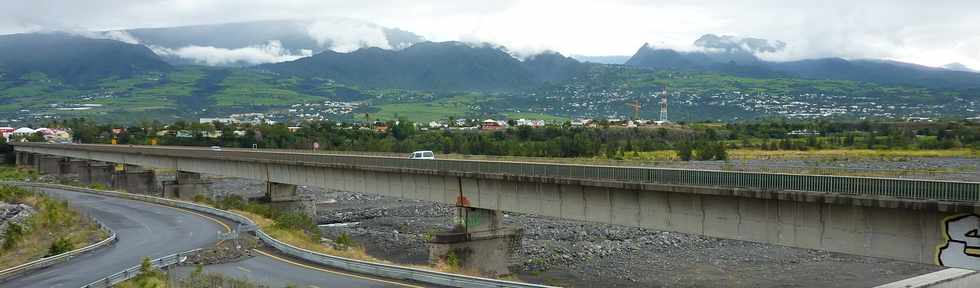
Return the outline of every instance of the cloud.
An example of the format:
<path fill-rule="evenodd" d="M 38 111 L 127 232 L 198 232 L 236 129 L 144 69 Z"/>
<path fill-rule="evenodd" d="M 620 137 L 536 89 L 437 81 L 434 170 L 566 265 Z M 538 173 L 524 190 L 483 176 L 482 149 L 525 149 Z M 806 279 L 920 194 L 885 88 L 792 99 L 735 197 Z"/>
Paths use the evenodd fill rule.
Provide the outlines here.
<path fill-rule="evenodd" d="M 329 18 L 316 20 L 307 25 L 306 29 L 309 36 L 318 43 L 321 47 L 328 48 L 337 52 L 348 52 L 356 50 L 363 47 L 376 47 L 386 49 L 392 49 L 392 45 L 388 42 L 386 34 L 383 28 L 377 25 L 365 22 L 343 18 Z"/>
<path fill-rule="evenodd" d="M 139 40 L 125 31 L 113 30 L 115 31 L 92 32 L 88 33 L 90 38 L 107 39 L 119 41 L 131 44 L 140 44 Z"/>
<path fill-rule="evenodd" d="M 280 41 L 274 40 L 261 45 L 257 45 L 246 47 L 233 49 L 219 48 L 207 46 L 187 46 L 175 49 L 156 46 L 149 47 L 158 55 L 176 57 L 186 59 L 196 63 L 215 66 L 234 65 L 253 65 L 278 62 L 290 61 L 305 57 L 312 56 L 312 50 L 303 50 L 298 53 L 294 53 L 286 49 L 284 49 Z"/>
<path fill-rule="evenodd" d="M 434 41 L 460 40 L 470 37 L 511 47 L 534 47 L 528 50 L 555 50 L 565 54 L 592 55 L 631 55 L 644 41 L 663 48 L 698 49 L 691 44 L 703 34 L 742 35 L 785 41 L 787 48 L 775 53 L 764 53 L 768 58 L 785 60 L 816 57 L 885 58 L 936 66 L 958 61 L 972 67 L 980 67 L 980 25 L 976 25 L 976 19 L 980 19 L 980 1 L 972 0 L 927 1 L 923 0 L 833 0 L 811 1 L 759 0 L 667 0 L 657 1 L 623 0 L 592 1 L 586 0 L 511 0 L 489 1 L 441 0 L 400 1 L 396 0 L 281 0 L 277 1 L 255 0 L 44 0 L 40 1 L 8 1 L 0 11 L 0 32 L 19 32 L 70 27 L 86 30 L 113 30 L 142 27 L 157 27 L 275 19 L 324 19 L 328 17 L 351 18 L 414 32 Z M 327 39 L 327 33 L 334 33 L 340 40 L 335 49 L 348 50 L 363 46 L 384 46 L 377 29 L 327 21 L 309 31 L 320 39 Z M 351 28 L 344 31 L 329 31 L 333 25 Z"/>

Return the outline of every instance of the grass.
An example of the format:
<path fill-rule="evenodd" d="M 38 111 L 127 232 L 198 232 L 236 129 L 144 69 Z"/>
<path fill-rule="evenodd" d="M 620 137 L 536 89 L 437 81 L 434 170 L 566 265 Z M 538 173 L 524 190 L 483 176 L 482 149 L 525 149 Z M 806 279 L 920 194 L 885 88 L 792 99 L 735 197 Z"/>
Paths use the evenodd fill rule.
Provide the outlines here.
<path fill-rule="evenodd" d="M 298 229 L 292 229 L 280 227 L 275 221 L 258 214 L 246 211 L 236 210 L 232 211 L 248 218 L 255 222 L 262 230 L 272 237 L 278 240 L 300 248 L 334 256 L 376 263 L 380 263 L 393 265 L 397 264 L 370 256 L 363 247 L 351 241 L 351 244 L 345 245 L 347 249 L 337 249 L 320 243 L 312 238 L 310 234 Z M 418 269 L 433 270 L 443 272 L 476 276 L 483 276 L 477 271 L 464 269 L 456 265 L 452 265 L 445 261 L 441 261 L 432 266 L 410 265 L 406 266 Z M 518 281 L 515 279 L 511 278 L 511 280 Z"/>
<path fill-rule="evenodd" d="M 115 285 L 112 287 L 121 288 L 222 288 L 226 287 L 243 288 L 268 288 L 269 286 L 258 284 L 248 279 L 242 279 L 230 277 L 220 273 L 212 273 L 204 272 L 202 266 L 198 266 L 190 275 L 182 277 L 174 275 L 170 275 L 151 266 L 148 258 L 144 258 L 139 274 L 133 278 Z M 296 287 L 291 284 L 284 287 Z"/>
<path fill-rule="evenodd" d="M 24 169 L 8 166 L 0 166 L 0 180 L 5 181 L 22 181 L 27 180 L 32 181 L 38 178 L 39 174 L 35 171 L 31 169 Z"/>
<path fill-rule="evenodd" d="M 968 149 L 924 150 L 907 150 L 853 149 L 828 149 L 803 151 L 793 150 L 782 150 L 770 151 L 754 149 L 734 149 L 728 151 L 730 158 L 738 160 L 765 159 L 803 159 L 810 158 L 865 159 L 888 159 L 918 157 L 930 158 L 945 157 L 952 157 L 975 158 L 980 157 L 980 150 Z"/>
<path fill-rule="evenodd" d="M 373 262 L 392 264 L 391 262 L 381 260 L 368 255 L 362 246 L 356 245 L 349 245 L 347 249 L 335 249 L 332 247 L 324 245 L 313 239 L 310 234 L 302 230 L 286 228 L 276 225 L 275 221 L 258 214 L 246 211 L 236 210 L 231 210 L 252 220 L 265 232 L 274 238 L 289 244 L 305 249 L 335 256 Z"/>
<path fill-rule="evenodd" d="M 386 120 L 404 119 L 421 123 L 426 123 L 430 121 L 444 120 L 450 117 L 465 118 L 469 115 L 475 114 L 478 108 L 482 103 L 495 100 L 494 98 L 471 93 L 467 94 L 450 97 L 428 102 L 402 103 L 391 103 L 374 106 L 381 111 L 371 113 L 371 117 Z"/>
<path fill-rule="evenodd" d="M 322 101 L 322 97 L 309 95 L 297 92 L 294 81 L 279 81 L 270 75 L 247 71 L 236 70 L 221 82 L 222 89 L 210 97 L 219 106 L 286 106 L 292 104 Z"/>
<path fill-rule="evenodd" d="M 19 187 L 7 186 L 0 186 L 0 201 L 11 203 L 20 203 L 28 205 L 35 209 L 36 213 L 27 218 L 21 227 L 21 233 L 7 234 L 0 252 L 0 270 L 12 267 L 28 262 L 86 246 L 104 239 L 108 236 L 106 232 L 100 229 L 96 223 L 71 208 L 66 201 L 59 201 L 42 194 L 32 192 Z"/>

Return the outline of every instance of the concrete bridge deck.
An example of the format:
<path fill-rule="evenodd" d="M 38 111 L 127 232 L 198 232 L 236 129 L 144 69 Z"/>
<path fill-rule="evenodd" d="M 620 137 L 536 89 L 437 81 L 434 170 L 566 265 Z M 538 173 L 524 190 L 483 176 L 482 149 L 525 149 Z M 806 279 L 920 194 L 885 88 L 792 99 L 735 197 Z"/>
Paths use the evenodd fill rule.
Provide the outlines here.
<path fill-rule="evenodd" d="M 204 148 L 180 147 L 14 143 L 16 151 L 199 173 L 215 174 L 297 185 L 303 185 L 432 201 L 490 210 L 517 212 L 705 235 L 709 236 L 969 268 L 980 269 L 980 256 L 971 251 L 980 248 L 980 239 L 975 232 L 980 226 L 980 183 L 862 177 L 805 175 L 738 172 L 464 160 L 413 160 L 402 158 L 320 154 L 241 149 L 214 151 Z"/>

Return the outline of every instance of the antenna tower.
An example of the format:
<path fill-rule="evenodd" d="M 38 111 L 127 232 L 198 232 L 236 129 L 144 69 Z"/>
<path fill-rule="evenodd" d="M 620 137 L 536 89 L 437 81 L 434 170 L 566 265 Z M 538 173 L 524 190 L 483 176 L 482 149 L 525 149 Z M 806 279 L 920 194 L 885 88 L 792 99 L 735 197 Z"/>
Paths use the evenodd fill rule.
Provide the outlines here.
<path fill-rule="evenodd" d="M 666 122 L 668 121 L 667 117 L 668 107 L 668 96 L 667 87 L 665 84 L 664 89 L 661 93 L 660 114 L 659 120 L 662 122 Z"/>

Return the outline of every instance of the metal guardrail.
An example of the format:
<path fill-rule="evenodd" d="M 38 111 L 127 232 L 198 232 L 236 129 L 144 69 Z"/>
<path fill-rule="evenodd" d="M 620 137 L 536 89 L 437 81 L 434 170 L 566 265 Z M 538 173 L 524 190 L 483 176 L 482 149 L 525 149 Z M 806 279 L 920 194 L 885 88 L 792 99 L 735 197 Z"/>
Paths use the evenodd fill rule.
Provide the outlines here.
<path fill-rule="evenodd" d="M 136 265 L 125 270 L 118 272 L 99 280 L 92 282 L 81 287 L 82 288 L 109 288 L 115 285 L 138 276 L 141 271 L 141 265 Z M 200 251 L 202 249 L 194 249 L 161 257 L 156 259 L 151 260 L 151 264 L 154 268 L 161 269 L 165 269 L 184 262 L 188 256 L 192 255 Z"/>
<path fill-rule="evenodd" d="M 980 182 L 945 181 L 868 177 L 811 175 L 783 173 L 769 173 L 668 168 L 629 167 L 519 162 L 460 160 L 415 160 L 397 157 L 340 155 L 311 153 L 296 153 L 241 149 L 228 149 L 220 151 L 181 147 L 57 144 L 25 143 L 13 143 L 18 146 L 161 156 L 167 157 L 269 162 L 310 165 L 345 165 L 351 167 L 371 167 L 422 170 L 450 173 L 474 173 L 537 177 L 624 182 L 628 183 L 718 187 L 772 191 L 796 191 L 933 200 L 975 202 L 980 201 Z"/>
<path fill-rule="evenodd" d="M 191 210 L 216 215 L 243 224 L 242 228 L 253 230 L 260 240 L 284 254 L 329 267 L 355 272 L 395 279 L 401 279 L 452 287 L 500 287 L 523 288 L 545 288 L 550 286 L 462 275 L 363 261 L 324 254 L 297 247 L 280 241 L 270 236 L 256 226 L 252 220 L 239 214 L 195 203 L 144 195 L 99 190 L 56 184 L 19 182 L 18 185 L 45 187 L 72 190 L 106 196 L 142 201 Z M 123 271 L 99 281 L 107 281 L 113 284 L 135 277 L 136 273 L 127 274 Z M 82 288 L 109 287 L 107 286 L 85 286 Z M 112 279 L 122 279 L 117 281 Z"/>
<path fill-rule="evenodd" d="M 81 248 L 66 252 L 57 255 L 36 260 L 0 271 L 0 281 L 4 281 L 30 271 L 37 269 L 45 268 L 60 263 L 69 261 L 70 259 L 80 255 L 109 245 L 113 243 L 117 240 L 117 236 L 115 232 L 110 229 L 101 222 L 94 218 L 90 217 L 100 229 L 109 233 L 108 237 L 100 241 Z"/>

